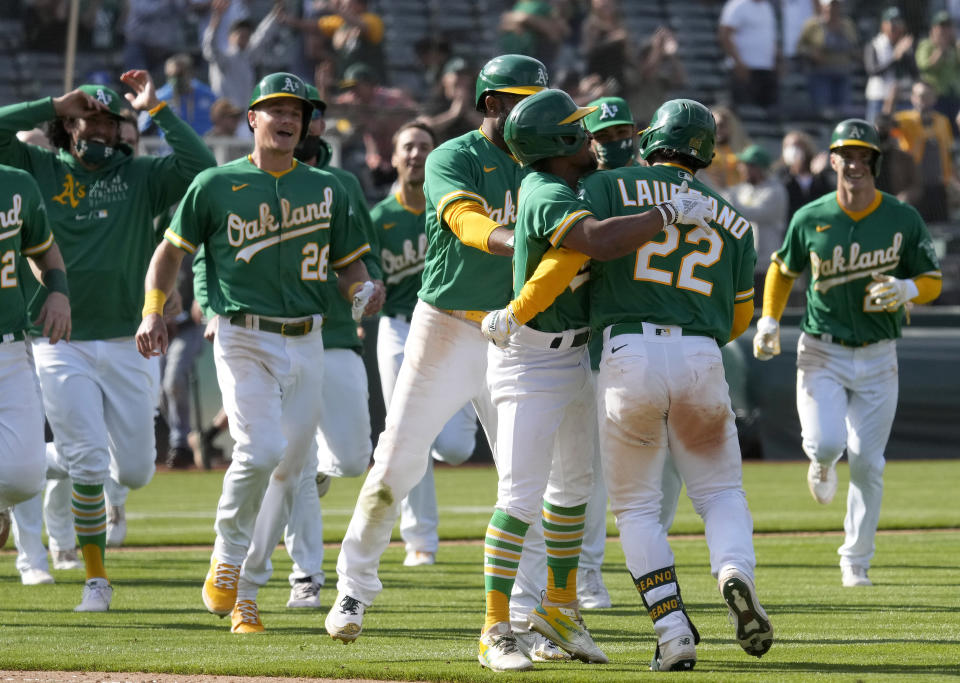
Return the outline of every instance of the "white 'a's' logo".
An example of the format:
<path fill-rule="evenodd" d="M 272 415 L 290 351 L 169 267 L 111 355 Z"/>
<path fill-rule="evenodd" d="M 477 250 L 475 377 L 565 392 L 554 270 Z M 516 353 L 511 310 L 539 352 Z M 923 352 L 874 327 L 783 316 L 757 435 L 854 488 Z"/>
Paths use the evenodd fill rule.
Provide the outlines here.
<path fill-rule="evenodd" d="M 859 127 L 855 126 L 851 128 L 849 136 L 850 138 L 859 139 L 862 137 L 862 133 Z"/>
<path fill-rule="evenodd" d="M 615 118 L 617 114 L 618 110 L 618 106 L 615 104 L 601 103 L 601 111 L 600 120 Z"/>
<path fill-rule="evenodd" d="M 545 88 L 548 84 L 548 79 L 545 70 L 541 68 L 542 69 L 538 69 L 538 73 L 536 81 L 537 85 L 543 85 Z"/>
<path fill-rule="evenodd" d="M 102 88 L 98 88 L 96 92 L 96 99 L 103 104 L 109 106 L 112 100 L 111 96 L 106 93 Z"/>
<path fill-rule="evenodd" d="M 294 93 L 297 92 L 297 88 L 290 77 L 285 77 L 284 85 L 282 89 L 285 91 Z"/>

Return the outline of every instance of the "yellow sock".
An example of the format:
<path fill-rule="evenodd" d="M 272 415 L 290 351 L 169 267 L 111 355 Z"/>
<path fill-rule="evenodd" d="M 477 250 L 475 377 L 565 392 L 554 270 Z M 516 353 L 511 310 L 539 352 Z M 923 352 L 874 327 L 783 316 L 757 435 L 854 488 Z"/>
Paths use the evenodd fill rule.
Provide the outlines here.
<path fill-rule="evenodd" d="M 548 580 L 545 599 L 545 602 L 558 605 L 567 604 L 577 600 L 576 584 L 578 568 L 573 568 L 568 570 L 565 587 L 561 588 L 557 587 L 555 583 L 554 572 L 552 567 L 548 567 Z"/>
<path fill-rule="evenodd" d="M 486 592 L 486 612 L 483 630 L 485 631 L 496 623 L 505 622 L 510 623 L 509 597 L 498 590 L 490 590 Z"/>
<path fill-rule="evenodd" d="M 86 544 L 81 549 L 82 555 L 84 559 L 87 579 L 98 578 L 108 579 L 105 569 L 100 548 L 97 544 Z"/>

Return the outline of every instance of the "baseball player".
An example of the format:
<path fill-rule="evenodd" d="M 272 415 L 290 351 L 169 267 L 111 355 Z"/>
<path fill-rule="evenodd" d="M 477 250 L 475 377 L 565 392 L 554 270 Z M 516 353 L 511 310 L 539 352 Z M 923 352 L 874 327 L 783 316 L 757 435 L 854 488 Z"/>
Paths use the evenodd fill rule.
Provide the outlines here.
<path fill-rule="evenodd" d="M 510 298 L 510 265 L 512 228 L 516 215 L 516 194 L 524 170 L 508 152 L 501 136 L 508 113 L 518 100 L 547 86 L 547 70 L 538 60 L 520 55 L 503 55 L 488 62 L 478 75 L 475 100 L 484 117 L 480 129 L 444 143 L 430 154 L 425 167 L 426 229 L 428 244 L 421 285 L 404 350 L 404 361 L 395 384 L 383 432 L 374 453 L 374 465 L 363 486 L 338 559 L 338 598 L 325 619 L 326 630 L 334 638 L 350 643 L 361 634 L 363 613 L 383 588 L 376 574 L 380 557 L 387 546 L 401 501 L 424 475 L 431 446 L 443 427 L 465 402 L 471 399 L 495 453 L 496 416 L 486 385 L 486 342 L 478 328 L 486 312 L 504 306 Z M 532 610 L 538 592 L 529 596 Z"/>
<path fill-rule="evenodd" d="M 43 410 L 34 369 L 26 345 L 25 334 L 30 324 L 20 278 L 34 275 L 20 266 L 21 257 L 27 257 L 38 270 L 49 294 L 33 324 L 40 327 L 51 345 L 71 337 L 71 315 L 68 285 L 62 255 L 51 233 L 40 189 L 29 173 L 0 165 L 0 419 L 0 524 L 0 548 L 6 543 L 11 524 L 10 507 L 38 496 L 44 487 L 45 473 Z M 22 573 L 24 584 L 41 582 L 28 580 L 28 574 Z"/>
<path fill-rule="evenodd" d="M 377 357 L 384 402 L 389 407 L 404 355 L 404 345 L 410 329 L 410 319 L 416 303 L 427 246 L 425 228 L 424 167 L 427 156 L 436 146 L 433 130 L 423 123 L 409 122 L 400 127 L 394 137 L 392 163 L 398 174 L 397 191 L 370 209 L 376 237 L 376 247 L 384 269 L 387 295 L 379 325 L 377 340 Z M 454 465 L 463 464 L 473 453 L 477 426 L 476 413 L 468 402 L 443 427 L 432 446 L 426 473 L 401 502 L 400 533 L 406 544 L 405 566 L 433 565 L 438 547 L 438 514 L 432 460 L 436 459 Z"/>
<path fill-rule="evenodd" d="M 131 157 L 129 147 L 119 144 L 118 125 L 123 109 L 119 94 L 104 86 L 86 85 L 61 96 L 0 108 L 0 161 L 30 171 L 40 186 L 51 224 L 67 268 L 72 307 L 72 343 L 52 345 L 35 326 L 33 348 L 43 396 L 44 409 L 55 437 L 55 445 L 73 481 L 73 510 L 78 540 L 88 576 L 78 611 L 107 611 L 113 594 L 104 568 L 107 513 L 103 490 L 108 476 L 131 489 L 144 486 L 153 476 L 155 455 L 153 424 L 157 398 L 158 364 L 139 355 L 133 340 L 146 267 L 156 243 L 153 217 L 178 200 L 195 174 L 216 162 L 200 138 L 156 97 L 155 87 L 147 71 L 126 71 L 120 79 L 134 91 L 125 96 L 134 109 L 147 113 L 164 132 L 174 153 L 167 157 Z M 52 119 L 50 137 L 57 153 L 17 142 L 14 133 Z M 30 313 L 35 319 L 48 291 L 44 288 L 31 300 Z"/>
<path fill-rule="evenodd" d="M 322 412 L 317 437 L 310 445 L 307 461 L 296 488 L 293 505 L 284 533 L 284 542 L 294 565 L 288 578 L 291 588 L 287 608 L 320 608 L 319 591 L 325 581 L 322 514 L 319 497 L 329 489 L 332 477 L 359 476 L 367 470 L 372 449 L 367 375 L 361 356 L 362 346 L 350 303 L 336 295 L 337 282 L 330 280 L 331 295 L 322 330 L 325 359 L 324 380 L 319 389 Z M 340 181 L 348 195 L 351 230 L 358 231 L 369 243 L 373 231 L 361 184 L 352 173 L 329 165 L 331 155 L 328 143 L 320 137 L 325 129 L 324 113 L 327 106 L 314 86 L 306 84 L 307 94 L 314 107 L 307 133 L 293 153 L 298 161 L 327 171 Z M 264 586 L 272 572 L 270 557 L 275 547 L 274 538 L 262 536 L 269 531 L 269 513 L 263 509 L 254 530 L 253 541 L 241 572 L 241 587 L 247 579 Z M 372 249 L 361 257 L 382 298 L 383 287 L 379 261 Z M 265 497 L 269 500 L 280 483 L 272 478 Z"/>
<path fill-rule="evenodd" d="M 793 214 L 782 248 L 773 254 L 765 282 L 763 307 L 754 342 L 754 355 L 764 361 L 779 353 L 779 321 L 795 279 L 809 266 L 810 276 L 797 351 L 797 403 L 804 454 L 811 460 L 806 481 L 816 502 L 830 504 L 837 489 L 836 463 L 846 449 L 850 466 L 844 543 L 839 549 L 842 586 L 872 586 L 867 574 L 873 554 L 883 488 L 884 452 L 896 410 L 898 390 L 896 346 L 907 302 L 928 303 L 940 294 L 942 281 L 939 264 L 926 226 L 914 208 L 875 188 L 875 180 L 882 157 L 877 129 L 862 119 L 847 119 L 833 129 L 830 146 L 830 163 L 837 176 L 837 190 L 809 203 Z"/>
<path fill-rule="evenodd" d="M 487 530 L 485 574 L 488 614 L 478 653 L 481 664 L 497 671 L 526 670 L 532 665 L 513 645 L 509 622 L 504 617 L 513 571 L 524 548 L 524 536 L 533 517 L 542 515 L 546 541 L 548 581 L 544 598 L 530 616 L 530 625 L 580 660 L 606 663 L 607 659 L 591 639 L 579 615 L 576 586 L 580 544 L 582 540 L 587 500 L 592 492 L 593 463 L 581 455 L 594 447 L 595 417 L 594 398 L 585 346 L 589 336 L 587 302 L 588 255 L 607 260 L 633 252 L 660 232 L 666 220 L 688 220 L 688 210 L 708 215 L 709 206 L 704 198 L 684 193 L 663 204 L 661 213 L 612 218 L 601 223 L 578 201 L 575 188 L 581 176 L 597 168 L 581 119 L 595 109 L 578 107 L 564 91 L 548 89 L 529 97 L 514 108 L 507 120 L 504 137 L 513 154 L 532 170 L 521 186 L 515 245 L 514 299 L 506 308 L 486 315 L 481 330 L 504 351 L 491 347 L 488 359 L 491 390 L 501 428 L 496 459 L 500 480 L 497 507 Z"/>
<path fill-rule="evenodd" d="M 253 90 L 247 115 L 255 140 L 252 154 L 201 174 L 190 186 L 147 271 L 144 316 L 137 334 L 137 347 L 145 357 L 166 352 L 167 338 L 161 311 L 166 294 L 172 290 L 182 256 L 203 244 L 206 262 L 208 303 L 219 316 L 214 349 L 219 384 L 235 445 L 232 462 L 226 473 L 215 524 L 217 537 L 202 595 L 206 608 L 216 615 L 231 614 L 232 633 L 252 633 L 264 630 L 256 604 L 256 576 L 239 583 L 240 568 L 248 552 L 258 512 L 265 515 L 273 548 L 279 540 L 323 407 L 312 397 L 323 378 L 323 344 L 319 329 L 324 312 L 329 309 L 331 268 L 336 269 L 340 294 L 350 300 L 369 278 L 361 257 L 371 248 L 359 233 L 348 229 L 349 200 L 341 184 L 331 175 L 294 161 L 294 148 L 306 134 L 313 107 L 301 79 L 283 72 L 266 75 Z M 270 477 L 283 484 L 265 498 Z M 377 312 L 372 299 L 366 313 Z"/>

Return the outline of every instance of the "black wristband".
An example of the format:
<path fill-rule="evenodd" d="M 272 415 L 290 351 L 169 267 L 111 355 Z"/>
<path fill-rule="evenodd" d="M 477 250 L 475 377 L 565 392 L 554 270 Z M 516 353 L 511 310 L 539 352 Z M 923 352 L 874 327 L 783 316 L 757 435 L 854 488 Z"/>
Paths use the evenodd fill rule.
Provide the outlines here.
<path fill-rule="evenodd" d="M 66 274 L 63 269 L 48 269 L 43 275 L 43 284 L 49 291 L 62 293 L 69 298 L 69 288 Z"/>

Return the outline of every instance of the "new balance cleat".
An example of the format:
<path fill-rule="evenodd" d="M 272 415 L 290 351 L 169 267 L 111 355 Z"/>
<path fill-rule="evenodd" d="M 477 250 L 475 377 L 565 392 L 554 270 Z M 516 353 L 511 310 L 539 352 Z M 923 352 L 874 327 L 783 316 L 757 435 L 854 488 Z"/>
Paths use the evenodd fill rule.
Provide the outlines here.
<path fill-rule="evenodd" d="M 237 600 L 237 587 L 240 569 L 240 565 L 236 565 L 219 562 L 215 557 L 211 559 L 211 564 L 203 586 L 202 593 L 203 602 L 209 612 L 223 617 L 231 613 Z"/>
<path fill-rule="evenodd" d="M 402 566 L 410 567 L 431 565 L 435 564 L 435 554 L 431 552 L 419 551 L 409 551 L 406 555 Z"/>
<path fill-rule="evenodd" d="M 842 585 L 845 587 L 860 587 L 873 586 L 872 582 L 867 575 L 867 569 L 858 565 L 841 565 L 842 579 Z"/>
<path fill-rule="evenodd" d="M 530 628 L 538 632 L 569 653 L 573 658 L 590 663 L 607 663 L 609 658 L 596 646 L 574 604 L 563 606 L 544 605 L 542 601 L 530 615 Z"/>
<path fill-rule="evenodd" d="M 508 622 L 500 622 L 492 626 L 482 633 L 479 641 L 478 652 L 478 660 L 481 666 L 497 672 L 526 671 L 533 668 L 533 664 L 518 648 L 516 638 Z"/>
<path fill-rule="evenodd" d="M 319 594 L 321 585 L 314 581 L 312 577 L 308 577 L 295 580 L 291 588 L 290 596 L 286 604 L 287 608 L 310 608 L 319 609 L 321 605 L 319 598 Z"/>
<path fill-rule="evenodd" d="M 81 603 L 73 609 L 76 612 L 104 612 L 108 611 L 112 598 L 113 589 L 105 578 L 92 578 L 87 580 L 84 586 Z"/>
<path fill-rule="evenodd" d="M 658 645 L 654 658 L 649 668 L 653 671 L 685 671 L 692 670 L 696 663 L 695 639 L 693 635 L 689 633 L 671 639 Z"/>
<path fill-rule="evenodd" d="M 600 568 L 583 569 L 579 568 L 577 576 L 577 595 L 580 608 L 585 609 L 600 609 L 612 607 L 610 595 L 603 581 Z"/>
<path fill-rule="evenodd" d="M 337 600 L 331 608 L 325 620 L 325 627 L 331 638 L 338 639 L 347 644 L 352 642 L 358 638 L 362 631 L 362 621 L 366 606 L 354 598 L 342 593 L 338 593 Z"/>
<path fill-rule="evenodd" d="M 817 461 L 812 461 L 809 466 L 808 470 L 807 479 L 809 489 L 813 497 L 818 503 L 825 504 L 829 504 L 834 498 L 837 488 L 837 476 L 835 464 L 825 465 Z"/>
<path fill-rule="evenodd" d="M 728 607 L 732 623 L 736 625 L 736 637 L 744 651 L 759 658 L 769 650 L 773 642 L 773 627 L 766 613 L 758 601 L 752 580 L 737 568 L 728 567 L 720 572 L 718 580 L 718 587 Z"/>
<path fill-rule="evenodd" d="M 535 631 L 514 631 L 516 642 L 521 652 L 534 662 L 569 661 L 571 656 L 546 637 Z"/>
<path fill-rule="evenodd" d="M 238 600 L 231 613 L 231 632 L 240 634 L 253 633 L 259 633 L 265 630 L 259 616 L 258 608 L 255 601 L 251 600 Z"/>

